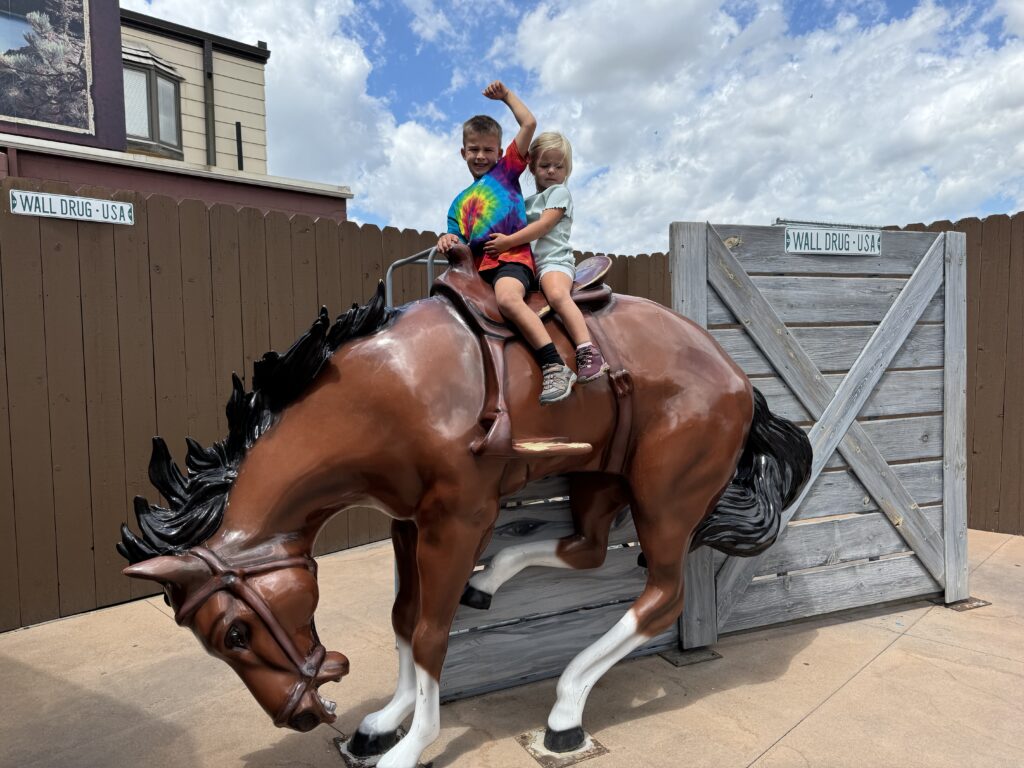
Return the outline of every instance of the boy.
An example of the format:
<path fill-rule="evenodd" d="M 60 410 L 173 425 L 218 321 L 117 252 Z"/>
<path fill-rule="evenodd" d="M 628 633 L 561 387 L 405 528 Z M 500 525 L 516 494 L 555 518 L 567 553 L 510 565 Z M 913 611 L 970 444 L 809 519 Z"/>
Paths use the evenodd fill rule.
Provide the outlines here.
<path fill-rule="evenodd" d="M 486 97 L 505 102 L 520 126 L 515 138 L 501 156 L 501 126 L 489 116 L 475 116 L 464 123 L 461 155 L 475 181 L 455 198 L 448 212 L 448 232 L 439 238 L 437 246 L 440 253 L 446 253 L 457 244 L 466 243 L 471 248 L 481 277 L 494 287 L 497 303 L 502 314 L 518 328 L 532 348 L 543 373 L 543 384 L 540 400 L 542 404 L 557 402 L 569 396 L 577 375 L 564 363 L 539 317 L 527 307 L 524 298 L 534 283 L 534 263 L 529 245 L 516 247 L 497 255 L 484 254 L 483 248 L 492 233 L 511 235 L 527 225 L 525 208 L 519 177 L 527 167 L 527 152 L 536 128 L 536 120 L 524 103 L 500 81 L 494 81 L 482 92 Z"/>

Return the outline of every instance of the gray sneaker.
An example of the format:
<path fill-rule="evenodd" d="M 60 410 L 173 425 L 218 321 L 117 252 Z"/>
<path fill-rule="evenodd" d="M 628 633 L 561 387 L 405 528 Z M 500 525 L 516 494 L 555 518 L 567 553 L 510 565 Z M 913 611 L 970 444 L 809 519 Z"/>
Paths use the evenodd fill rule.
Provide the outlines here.
<path fill-rule="evenodd" d="M 552 364 L 546 366 L 542 369 L 543 377 L 543 385 L 540 400 L 540 404 L 548 404 L 560 401 L 568 397 L 577 378 L 576 374 L 567 366 L 563 364 Z"/>

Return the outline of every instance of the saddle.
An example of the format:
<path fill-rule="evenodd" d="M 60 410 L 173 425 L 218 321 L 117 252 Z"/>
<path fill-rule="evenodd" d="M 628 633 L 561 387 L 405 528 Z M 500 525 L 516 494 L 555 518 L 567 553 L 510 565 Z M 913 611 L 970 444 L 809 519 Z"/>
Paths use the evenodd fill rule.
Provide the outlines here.
<path fill-rule="evenodd" d="M 446 254 L 449 268 L 434 280 L 430 295 L 441 295 L 450 301 L 476 333 L 480 341 L 485 371 L 485 400 L 480 419 L 485 435 L 472 443 L 470 449 L 475 455 L 499 458 L 521 458 L 584 455 L 594 450 L 590 443 L 573 441 L 565 438 L 545 437 L 514 440 L 504 394 L 505 384 L 504 344 L 518 333 L 500 313 L 493 289 L 478 274 L 470 248 L 458 244 Z M 615 434 L 602 463 L 602 469 L 620 470 L 628 447 L 631 418 L 630 396 L 632 387 L 629 373 L 616 364 L 616 354 L 603 337 L 595 312 L 610 304 L 614 292 L 602 281 L 611 266 L 611 258 L 599 254 L 579 264 L 571 293 L 572 298 L 587 315 L 588 327 L 611 366 L 610 378 L 616 397 L 616 421 Z M 527 306 L 543 318 L 552 312 L 542 292 L 530 292 L 526 298 Z"/>

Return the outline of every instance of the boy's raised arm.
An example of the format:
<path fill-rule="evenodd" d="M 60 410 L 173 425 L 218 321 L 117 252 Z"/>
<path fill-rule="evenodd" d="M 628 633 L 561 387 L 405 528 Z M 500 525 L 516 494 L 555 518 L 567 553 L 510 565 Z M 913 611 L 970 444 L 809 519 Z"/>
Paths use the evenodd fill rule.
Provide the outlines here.
<path fill-rule="evenodd" d="M 502 101 L 508 106 L 520 127 L 515 139 L 516 146 L 521 156 L 525 158 L 537 126 L 536 119 L 528 108 L 516 94 L 509 89 L 500 81 L 494 81 L 484 89 L 483 94 L 490 99 Z"/>

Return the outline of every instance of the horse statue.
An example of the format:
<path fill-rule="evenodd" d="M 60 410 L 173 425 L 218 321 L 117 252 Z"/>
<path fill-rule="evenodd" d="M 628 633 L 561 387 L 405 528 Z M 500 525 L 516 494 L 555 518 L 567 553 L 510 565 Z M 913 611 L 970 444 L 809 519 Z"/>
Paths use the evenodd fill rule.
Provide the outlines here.
<path fill-rule="evenodd" d="M 385 306 L 383 291 L 331 323 L 326 309 L 285 354 L 269 353 L 256 363 L 250 393 L 235 375 L 227 410 L 229 435 L 209 448 L 189 439 L 185 473 L 174 463 L 162 438 L 154 438 L 149 478 L 166 500 L 167 508 L 134 500 L 141 537 L 123 525 L 118 550 L 131 564 L 123 573 L 162 584 L 178 624 L 189 627 L 207 651 L 232 667 L 275 724 L 304 732 L 335 719 L 336 704 L 319 694 L 320 685 L 349 673 L 347 657 L 322 646 L 313 621 L 318 595 L 313 546 L 319 530 L 333 515 L 354 505 L 375 507 L 389 516 L 399 584 L 392 612 L 399 666 L 396 690 L 386 707 L 365 716 L 347 746 L 354 756 L 378 756 L 380 768 L 412 768 L 440 732 L 439 682 L 452 620 L 461 601 L 484 610 L 499 586 L 525 567 L 596 568 L 604 562 L 611 523 L 629 506 L 647 569 L 646 587 L 619 622 L 569 664 L 557 684 L 557 699 L 548 719 L 545 745 L 552 751 L 572 751 L 584 744 L 583 713 L 588 694 L 610 666 L 675 623 L 683 608 L 687 552 L 704 544 L 735 555 L 756 555 L 775 541 L 782 509 L 797 496 L 810 471 L 811 447 L 800 428 L 770 413 L 760 392 L 703 328 L 654 302 L 612 293 L 592 274 L 586 317 L 613 370 L 555 405 L 539 406 L 540 373 L 525 345 L 503 326 L 488 288 L 478 279 L 467 251 L 454 253 L 429 297 L 395 309 Z M 498 518 L 500 498 L 539 478 L 567 475 L 575 533 L 564 538 L 506 548 L 484 571 L 473 572 Z M 559 324 L 548 317 L 548 328 L 566 360 L 574 347 Z M 399 726 L 413 714 L 407 733 L 399 739 Z"/>

